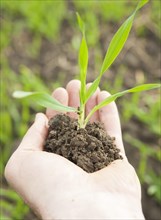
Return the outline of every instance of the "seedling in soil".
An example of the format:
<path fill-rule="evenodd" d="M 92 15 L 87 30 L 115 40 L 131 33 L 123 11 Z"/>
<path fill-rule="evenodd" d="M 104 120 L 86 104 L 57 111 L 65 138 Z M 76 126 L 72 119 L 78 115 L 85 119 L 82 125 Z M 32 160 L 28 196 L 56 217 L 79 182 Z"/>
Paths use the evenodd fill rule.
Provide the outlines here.
<path fill-rule="evenodd" d="M 134 93 L 152 89 L 159 88 L 161 84 L 142 84 L 130 89 L 125 90 L 109 96 L 92 109 L 86 117 L 85 112 L 86 103 L 95 92 L 99 85 L 103 75 L 112 64 L 121 51 L 127 39 L 133 23 L 134 18 L 138 10 L 144 6 L 149 0 L 141 0 L 138 4 L 135 10 L 129 18 L 123 23 L 114 36 L 111 41 L 105 56 L 99 75 L 87 90 L 86 85 L 86 79 L 88 63 L 88 50 L 85 33 L 85 26 L 83 21 L 78 13 L 77 14 L 78 23 L 82 34 L 82 39 L 79 52 L 80 81 L 81 82 L 80 93 L 80 105 L 77 109 L 69 106 L 65 106 L 46 93 L 40 92 L 33 92 L 17 91 L 12 94 L 16 98 L 28 98 L 34 101 L 40 105 L 61 112 L 76 112 L 78 115 L 78 120 L 72 119 L 65 115 L 58 115 L 49 121 L 49 133 L 45 145 L 44 150 L 62 155 L 88 172 L 93 172 L 103 168 L 112 162 L 117 159 L 122 159 L 122 157 L 119 153 L 119 150 L 114 143 L 114 139 L 108 135 L 101 124 L 97 123 L 92 124 L 88 123 L 91 117 L 96 111 L 114 101 L 118 98 L 128 93 Z"/>
<path fill-rule="evenodd" d="M 34 92 L 16 91 L 13 93 L 13 97 L 18 98 L 28 98 L 34 101 L 41 106 L 53 109 L 57 111 L 64 112 L 76 112 L 78 115 L 78 126 L 84 129 L 90 118 L 96 111 L 114 101 L 118 98 L 128 93 L 132 93 L 159 88 L 161 85 L 159 84 L 145 84 L 139 85 L 135 87 L 112 95 L 107 98 L 93 108 L 87 116 L 85 116 L 85 107 L 87 102 L 96 90 L 99 85 L 102 76 L 108 69 L 112 64 L 121 51 L 127 39 L 133 23 L 134 18 L 138 10 L 144 6 L 149 0 L 141 0 L 138 4 L 135 10 L 132 14 L 121 26 L 115 34 L 111 41 L 105 56 L 100 72 L 98 76 L 91 85 L 87 91 L 86 86 L 86 80 L 88 61 L 88 50 L 85 33 L 85 26 L 83 21 L 78 13 L 77 14 L 78 23 L 82 34 L 82 39 L 79 52 L 79 56 L 80 78 L 81 83 L 80 94 L 80 105 L 78 109 L 71 107 L 62 105 L 62 104 L 49 95 L 45 93 L 41 92 Z"/>

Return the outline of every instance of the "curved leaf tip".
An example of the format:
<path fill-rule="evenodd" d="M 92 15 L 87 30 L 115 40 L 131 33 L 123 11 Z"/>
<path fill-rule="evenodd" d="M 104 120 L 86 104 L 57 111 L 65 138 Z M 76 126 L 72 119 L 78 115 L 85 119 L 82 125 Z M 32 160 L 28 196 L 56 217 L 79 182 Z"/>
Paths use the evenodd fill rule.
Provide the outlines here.
<path fill-rule="evenodd" d="M 41 92 L 30 92 L 20 91 L 16 91 L 13 93 L 13 97 L 16 98 L 20 99 L 27 98 L 31 100 L 44 107 L 53 109 L 54 110 L 64 112 L 77 112 L 77 109 L 72 107 L 66 106 L 62 104 L 51 96 L 45 93 Z"/>
<path fill-rule="evenodd" d="M 24 98 L 33 94 L 33 92 L 17 91 L 14 91 L 12 95 L 14 98 Z"/>
<path fill-rule="evenodd" d="M 148 3 L 149 0 L 140 0 L 137 6 L 136 11 L 140 9 L 147 3 Z"/>

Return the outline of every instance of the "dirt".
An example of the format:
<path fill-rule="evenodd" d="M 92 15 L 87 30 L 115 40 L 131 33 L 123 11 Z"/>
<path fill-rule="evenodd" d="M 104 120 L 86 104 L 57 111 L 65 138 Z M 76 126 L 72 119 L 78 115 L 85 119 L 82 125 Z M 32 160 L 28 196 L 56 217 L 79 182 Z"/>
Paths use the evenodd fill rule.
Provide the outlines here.
<path fill-rule="evenodd" d="M 97 171 L 109 165 L 113 161 L 118 159 L 122 159 L 122 157 L 119 153 L 120 151 L 117 147 L 115 143 L 115 138 L 108 135 L 104 129 L 102 124 L 100 122 L 88 123 L 84 129 L 78 127 L 78 121 L 66 115 L 60 114 L 50 119 L 49 124 L 49 132 L 44 148 L 45 151 L 55 153 L 60 155 L 66 158 L 80 167 L 87 172 L 90 173 Z"/>

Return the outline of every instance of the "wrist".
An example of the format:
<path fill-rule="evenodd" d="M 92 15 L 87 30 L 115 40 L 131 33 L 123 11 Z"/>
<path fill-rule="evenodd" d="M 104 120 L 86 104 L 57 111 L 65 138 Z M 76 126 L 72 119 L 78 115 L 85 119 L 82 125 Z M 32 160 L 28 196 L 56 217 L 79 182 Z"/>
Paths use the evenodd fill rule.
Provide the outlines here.
<path fill-rule="evenodd" d="M 133 219 L 138 219 L 143 220 L 145 219 L 142 211 L 141 202 L 139 199 L 127 198 L 127 197 L 123 195 L 119 196 L 118 194 L 116 195 L 113 193 L 98 193 L 90 194 L 74 196 L 73 198 L 71 197 L 61 200 L 61 197 L 58 202 L 57 200 L 57 205 L 54 207 L 48 207 L 42 214 L 42 219 L 46 220 L 48 219 L 52 220 L 57 219 L 93 219 L 122 219 L 126 220 Z"/>

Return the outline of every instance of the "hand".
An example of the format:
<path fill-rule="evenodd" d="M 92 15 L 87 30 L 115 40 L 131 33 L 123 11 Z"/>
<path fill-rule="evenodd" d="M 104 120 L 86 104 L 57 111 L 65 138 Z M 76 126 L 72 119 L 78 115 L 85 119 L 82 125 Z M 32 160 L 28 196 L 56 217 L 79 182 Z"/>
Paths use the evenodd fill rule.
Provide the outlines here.
<path fill-rule="evenodd" d="M 104 123 L 106 131 L 112 136 L 116 136 L 116 143 L 119 148 L 124 159 L 115 161 L 105 168 L 94 173 L 89 174 L 71 162 L 61 156 L 43 151 L 43 144 L 47 134 L 48 130 L 47 124 L 50 117 L 54 116 L 57 112 L 47 108 L 46 117 L 43 113 L 38 113 L 34 123 L 27 132 L 20 145 L 8 162 L 5 169 L 5 174 L 6 178 L 11 185 L 21 196 L 32 209 L 43 219 L 110 219 L 144 219 L 141 206 L 141 195 L 140 184 L 134 169 L 128 162 L 125 153 L 123 145 L 119 118 L 116 106 L 114 102 L 101 109 L 92 116 L 91 121 L 99 120 Z M 79 107 L 79 93 L 80 81 L 74 80 L 69 82 L 66 89 L 59 88 L 54 91 L 53 96 L 63 104 L 75 107 Z M 86 115 L 92 107 L 110 95 L 105 91 L 101 91 L 98 89 L 90 99 L 87 104 Z M 76 114 L 70 113 L 70 117 L 76 117 Z"/>

